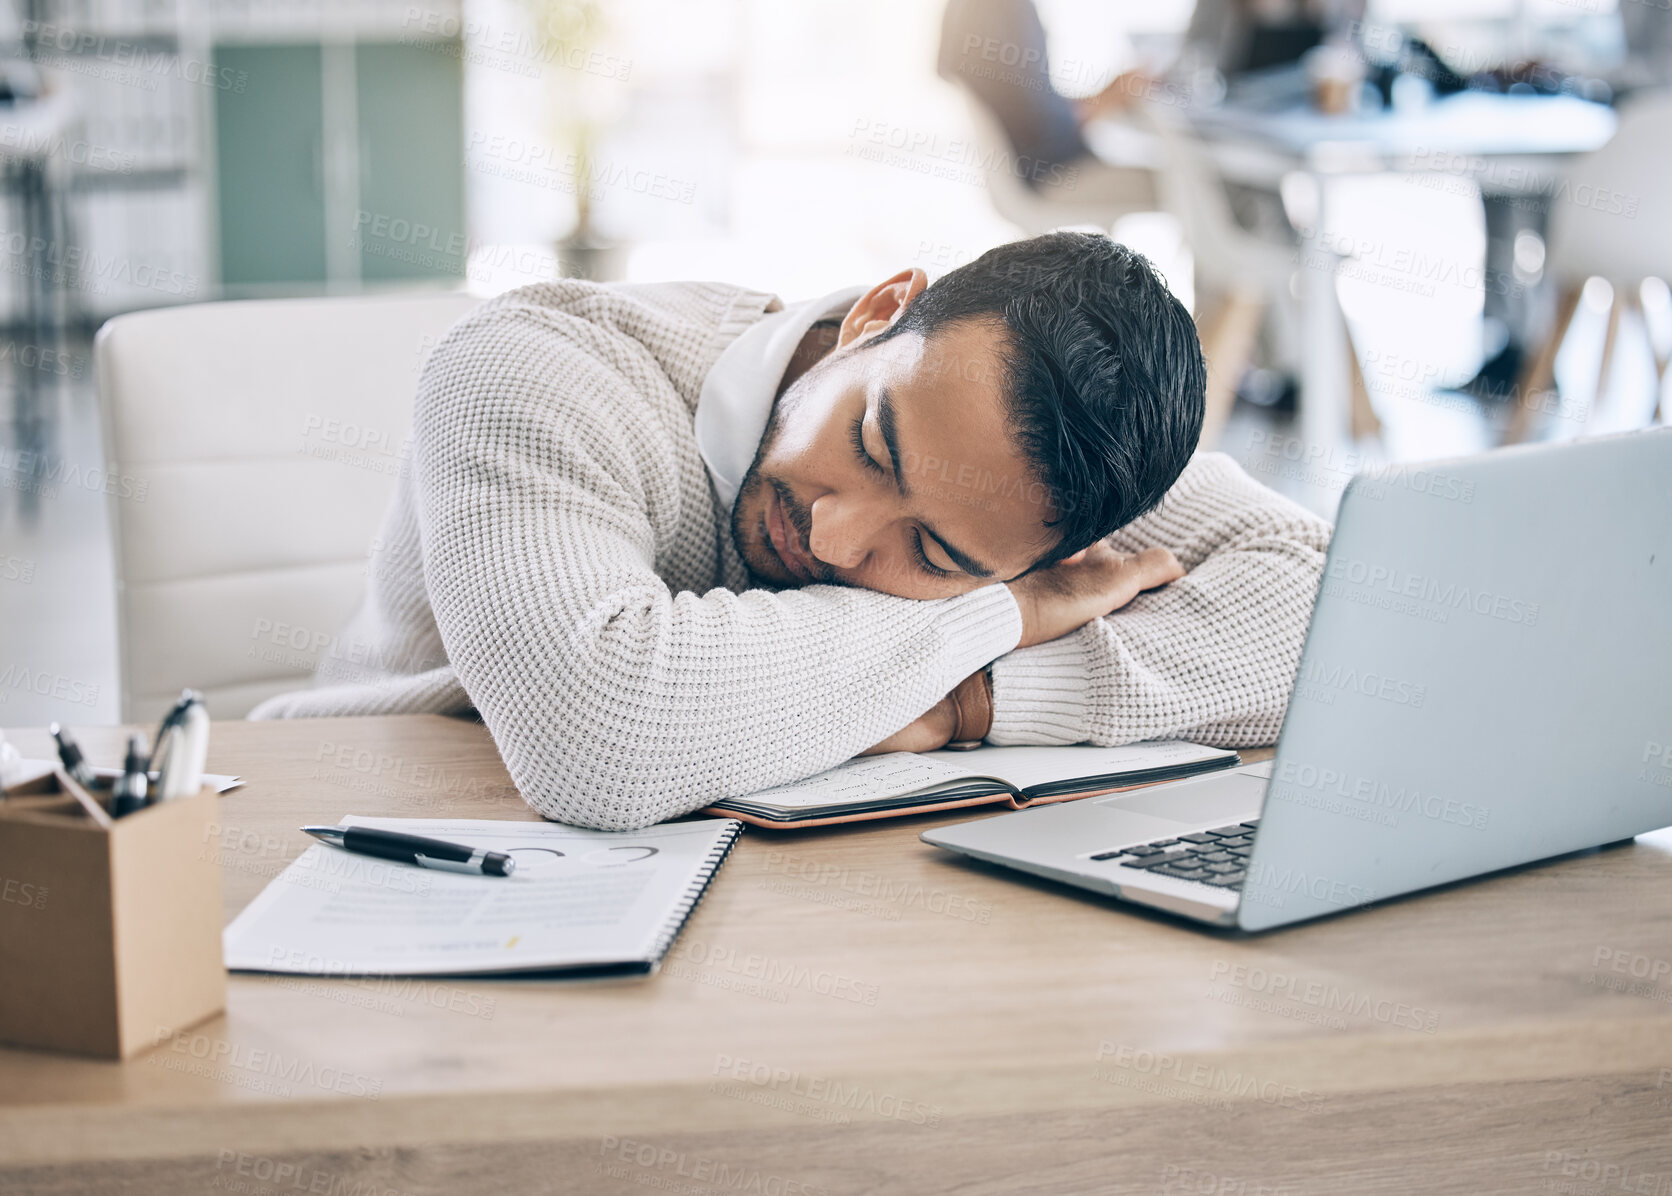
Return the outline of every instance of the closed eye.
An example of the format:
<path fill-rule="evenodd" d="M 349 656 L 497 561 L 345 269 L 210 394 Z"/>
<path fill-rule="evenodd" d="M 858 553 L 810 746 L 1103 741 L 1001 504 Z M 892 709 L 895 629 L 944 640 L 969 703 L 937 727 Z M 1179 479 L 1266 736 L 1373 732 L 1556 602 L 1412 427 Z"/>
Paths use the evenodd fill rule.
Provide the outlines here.
<path fill-rule="evenodd" d="M 865 467 L 879 475 L 886 475 L 888 471 L 875 460 L 866 449 L 863 438 L 863 415 L 851 425 L 850 438 L 853 444 L 857 458 Z"/>
<path fill-rule="evenodd" d="M 866 449 L 863 438 L 863 415 L 851 425 L 850 437 L 856 456 L 863 466 L 876 474 L 885 476 L 891 471 L 878 463 Z M 926 555 L 922 530 L 913 528 L 912 553 L 919 568 L 928 575 L 941 579 L 956 576 L 953 572 L 935 565 Z"/>
<path fill-rule="evenodd" d="M 913 528 L 913 552 L 919 567 L 926 572 L 938 578 L 946 578 L 954 576 L 953 572 L 941 568 L 933 564 L 927 557 L 924 548 L 922 531 Z"/>

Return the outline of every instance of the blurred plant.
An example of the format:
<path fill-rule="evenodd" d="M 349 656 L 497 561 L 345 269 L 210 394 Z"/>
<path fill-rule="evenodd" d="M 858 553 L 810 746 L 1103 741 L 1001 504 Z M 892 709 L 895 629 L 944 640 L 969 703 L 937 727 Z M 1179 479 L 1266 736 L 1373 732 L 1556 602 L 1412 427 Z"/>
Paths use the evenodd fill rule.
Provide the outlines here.
<path fill-rule="evenodd" d="M 604 40 L 607 29 L 606 5 L 600 0 L 521 0 L 530 15 L 537 44 L 545 51 L 556 46 L 557 54 L 543 53 L 549 68 L 543 76 L 550 99 L 549 117 L 555 144 L 567 146 L 574 162 L 576 223 L 567 240 L 581 245 L 595 241 L 592 223 L 592 186 L 595 151 L 608 115 L 598 76 L 564 65 L 567 57 L 586 64 Z"/>

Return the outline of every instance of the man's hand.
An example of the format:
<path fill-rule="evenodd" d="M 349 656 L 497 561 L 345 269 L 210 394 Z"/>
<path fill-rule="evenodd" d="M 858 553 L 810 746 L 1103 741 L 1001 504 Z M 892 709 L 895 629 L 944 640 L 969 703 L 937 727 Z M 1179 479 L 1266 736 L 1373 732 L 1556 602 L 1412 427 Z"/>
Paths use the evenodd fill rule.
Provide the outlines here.
<path fill-rule="evenodd" d="M 1136 69 L 1123 73 L 1115 78 L 1098 93 L 1075 102 L 1076 114 L 1080 124 L 1084 125 L 1091 120 L 1111 112 L 1130 109 L 1137 106 L 1137 102 L 1153 92 L 1160 80 L 1145 70 Z"/>
<path fill-rule="evenodd" d="M 926 752 L 945 747 L 956 731 L 957 712 L 950 698 L 943 698 L 934 707 L 899 731 L 859 755 L 882 754 L 892 752 Z"/>
<path fill-rule="evenodd" d="M 1124 606 L 1142 592 L 1182 578 L 1185 572 L 1170 550 L 1156 546 L 1135 554 L 1121 553 L 1102 541 L 1048 568 L 1039 570 L 1008 584 L 1022 613 L 1023 631 L 1018 647 L 1026 647 L 1056 639 Z"/>
<path fill-rule="evenodd" d="M 1178 580 L 1186 572 L 1169 549 L 1153 547 L 1136 554 L 1121 553 L 1102 541 L 1066 559 L 1008 584 L 1021 610 L 1024 628 L 1018 648 L 1053 640 L 1130 603 L 1139 593 Z M 931 751 L 944 747 L 959 730 L 959 707 L 949 696 L 899 731 L 860 754 Z M 985 725 L 991 726 L 991 703 L 988 697 Z"/>
<path fill-rule="evenodd" d="M 950 693 L 923 715 L 901 730 L 861 754 L 877 754 L 896 751 L 917 752 L 932 751 L 945 746 L 952 740 L 977 741 L 984 739 L 993 722 L 991 678 L 983 668 L 966 678 Z"/>

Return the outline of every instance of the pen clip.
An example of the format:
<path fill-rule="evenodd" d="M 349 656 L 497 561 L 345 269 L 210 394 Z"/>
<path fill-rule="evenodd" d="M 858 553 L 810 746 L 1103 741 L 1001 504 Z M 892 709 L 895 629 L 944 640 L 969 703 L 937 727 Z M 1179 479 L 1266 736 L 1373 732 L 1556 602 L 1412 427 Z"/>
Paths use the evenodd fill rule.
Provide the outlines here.
<path fill-rule="evenodd" d="M 185 690 L 180 700 L 164 719 L 159 731 L 159 739 L 153 746 L 151 764 L 158 772 L 157 787 L 154 792 L 154 800 L 161 801 L 192 795 L 201 788 L 209 735 L 209 720 L 206 708 L 195 691 Z"/>
<path fill-rule="evenodd" d="M 160 766 L 163 741 L 168 731 L 180 726 L 191 706 L 201 701 L 199 695 L 191 689 L 185 689 L 174 705 L 163 717 L 152 745 L 152 753 L 147 763 L 147 771 L 156 771 Z"/>

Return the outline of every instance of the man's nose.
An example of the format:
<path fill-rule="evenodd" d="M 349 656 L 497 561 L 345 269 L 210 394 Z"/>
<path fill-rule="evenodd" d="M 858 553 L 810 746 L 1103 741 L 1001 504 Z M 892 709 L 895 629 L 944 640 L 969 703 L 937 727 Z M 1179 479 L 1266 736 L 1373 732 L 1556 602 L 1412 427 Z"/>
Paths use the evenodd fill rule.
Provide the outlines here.
<path fill-rule="evenodd" d="M 886 519 L 886 513 L 881 508 L 850 496 L 826 494 L 815 500 L 810 508 L 811 524 L 808 546 L 813 555 L 831 567 L 846 570 L 858 568 L 870 553 L 870 545 Z"/>

